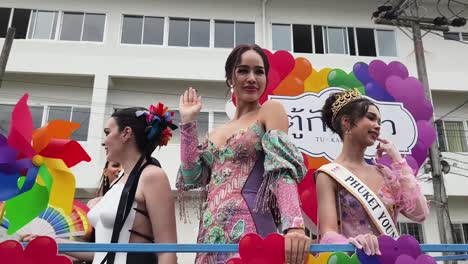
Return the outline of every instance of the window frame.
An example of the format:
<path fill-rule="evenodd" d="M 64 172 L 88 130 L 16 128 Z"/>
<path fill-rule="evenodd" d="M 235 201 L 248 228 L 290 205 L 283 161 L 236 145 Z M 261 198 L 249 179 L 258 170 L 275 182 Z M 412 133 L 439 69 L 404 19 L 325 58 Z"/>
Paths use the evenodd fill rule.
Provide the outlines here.
<path fill-rule="evenodd" d="M 167 31 L 168 38 L 167 43 L 167 47 L 176 48 L 193 48 L 197 49 L 199 48 L 203 49 L 212 48 L 212 31 L 214 31 L 214 29 L 211 20 L 213 19 L 205 18 L 186 17 L 168 16 L 168 28 L 167 26 L 168 32 Z M 188 20 L 187 45 L 188 46 L 181 46 L 171 45 L 169 44 L 170 32 L 170 24 L 171 18 L 174 19 Z M 192 26 L 191 24 L 192 20 L 203 21 L 208 22 L 209 29 L 208 34 L 209 37 L 208 42 L 208 46 L 191 46 L 191 34 Z"/>
<path fill-rule="evenodd" d="M 128 13 L 126 13 L 121 15 L 120 27 L 119 36 L 119 44 L 121 45 L 138 46 L 140 45 L 145 46 L 153 46 L 157 47 L 168 46 L 168 29 L 169 31 L 168 24 L 169 22 L 168 17 L 164 16 L 150 15 L 140 15 Z M 140 38 L 140 42 L 139 44 L 135 43 L 124 43 L 122 42 L 124 21 L 126 16 L 141 17 L 142 21 L 142 29 L 141 27 L 142 32 Z M 163 29 L 162 44 L 156 44 L 144 43 L 145 25 L 145 19 L 146 17 L 155 18 L 159 18 L 163 20 Z"/>
<path fill-rule="evenodd" d="M 72 122 L 73 118 L 73 113 L 75 108 L 85 108 L 89 109 L 89 119 L 91 119 L 91 113 L 92 115 L 91 106 L 85 105 L 67 104 L 45 103 L 28 103 L 29 108 L 30 107 L 42 107 L 42 114 L 41 127 L 48 123 L 49 111 L 50 107 L 71 107 L 70 118 L 68 121 Z M 6 105 L 14 107 L 16 103 L 6 101 L 8 102 L 0 102 L 0 105 Z M 86 134 L 86 140 L 84 141 L 78 141 L 81 142 L 87 142 L 89 139 L 89 132 L 90 122 L 88 122 L 88 126 Z"/>
<path fill-rule="evenodd" d="M 437 120 L 437 122 L 440 121 L 442 125 L 442 136 L 444 141 L 445 151 L 441 151 L 443 152 L 454 153 L 468 153 L 468 120 L 464 119 L 456 119 L 449 118 L 445 119 Z M 466 148 L 466 151 L 459 152 L 455 152 L 451 150 L 449 145 L 448 142 L 448 138 L 446 133 L 446 131 L 447 133 L 445 121 L 452 122 L 461 122 L 463 126 L 463 130 L 464 136 L 462 136 L 462 139 L 464 139 Z"/>
<path fill-rule="evenodd" d="M 61 11 L 55 10 L 35 9 L 31 9 L 30 20 L 28 26 L 27 36 L 26 40 L 41 41 L 56 41 L 58 37 L 60 20 L 61 20 L 62 16 L 61 15 Z M 47 39 L 44 39 L 34 38 L 34 34 L 36 30 L 37 14 L 37 13 L 42 11 L 43 12 L 54 12 L 55 26 L 53 22 L 52 26 L 56 29 L 52 28 L 51 37 Z M 35 13 L 36 11 L 36 15 L 34 18 L 34 28 L 31 28 L 33 23 L 32 19 L 34 11 Z M 31 33 L 31 38 L 30 36 Z"/>
<path fill-rule="evenodd" d="M 96 12 L 74 11 L 68 11 L 62 10 L 64 11 L 60 11 L 60 16 L 57 18 L 59 19 L 57 25 L 57 41 L 58 41 L 66 43 L 77 43 L 77 42 L 81 43 L 102 44 L 106 43 L 106 36 L 108 20 L 108 13 L 106 12 Z M 64 40 L 60 39 L 62 34 L 63 24 L 63 20 L 65 13 L 71 13 L 82 14 L 83 16 L 81 27 L 80 38 L 80 40 Z M 86 14 L 97 15 L 103 15 L 104 17 L 103 33 L 102 37 L 102 41 L 93 41 L 83 40 L 84 28 L 86 18 Z"/>
<path fill-rule="evenodd" d="M 424 227 L 423 225 L 415 222 L 398 222 L 398 228 L 400 231 L 400 234 L 404 234 L 401 231 L 402 230 L 402 226 L 404 225 L 406 230 L 409 230 L 408 224 L 415 225 L 419 228 L 417 229 L 419 229 L 422 241 L 420 241 L 420 244 L 422 244 L 426 243 L 426 236 L 425 232 Z M 410 232 L 405 233 L 406 234 Z M 409 235 L 411 235 L 410 233 Z"/>
<path fill-rule="evenodd" d="M 458 41 L 462 41 L 462 37 L 461 32 L 446 31 L 448 32 L 443 32 L 443 39 L 445 40 Z M 458 38 L 457 39 L 453 39 L 447 36 L 450 36 L 448 35 L 455 36 L 455 34 Z"/>
<path fill-rule="evenodd" d="M 254 32 L 253 30 L 254 36 L 253 35 L 254 41 L 255 44 L 256 42 L 256 38 L 257 34 L 256 25 L 255 21 L 239 20 L 227 19 L 219 18 L 213 18 L 212 21 L 212 25 L 211 29 L 212 33 L 212 44 L 211 48 L 220 49 L 227 49 L 225 50 L 233 49 L 237 44 L 237 23 L 246 23 L 253 24 Z M 216 21 L 225 22 L 233 22 L 233 47 L 216 47 L 215 37 L 216 35 L 216 29 L 215 31 L 216 25 Z"/>
<path fill-rule="evenodd" d="M 375 57 L 385 57 L 392 58 L 399 57 L 398 47 L 397 40 L 397 35 L 395 30 L 387 28 L 374 28 L 374 39 L 376 48 L 376 52 L 377 56 Z M 380 53 L 380 47 L 378 39 L 378 32 L 380 31 L 388 31 L 392 32 L 394 39 L 395 50 L 395 54 L 394 56 L 382 55 Z"/>
<path fill-rule="evenodd" d="M 295 54 L 301 54 L 328 55 L 337 55 L 355 57 L 362 57 L 375 58 L 380 57 L 395 58 L 399 56 L 396 31 L 392 28 L 380 27 L 375 27 L 352 25 L 353 26 L 336 25 L 332 25 L 300 23 L 284 23 L 279 21 L 275 21 L 270 23 L 270 29 L 271 33 L 270 35 L 271 47 L 273 51 L 278 51 L 272 48 L 274 44 L 273 33 L 273 26 L 278 25 L 289 26 L 290 29 L 289 40 L 291 44 L 291 49 L 287 50 Z M 294 52 L 294 32 L 293 25 L 306 25 L 311 27 L 311 37 L 312 53 Z M 376 51 L 376 56 L 366 56 L 360 55 L 359 50 L 357 39 L 357 35 L 356 28 L 372 29 L 374 33 L 374 40 Z M 344 45 L 346 53 L 330 53 L 329 51 L 328 28 L 339 28 L 343 29 L 344 34 Z M 378 31 L 389 31 L 393 33 L 394 37 L 394 43 L 396 52 L 395 56 L 385 56 L 380 54 L 378 39 L 377 35 Z M 322 37 L 323 53 L 317 53 L 315 42 L 316 36 L 314 31 L 314 27 L 320 27 L 322 31 Z M 351 28 L 354 34 L 353 38 L 356 56 L 351 54 L 348 29 Z"/>

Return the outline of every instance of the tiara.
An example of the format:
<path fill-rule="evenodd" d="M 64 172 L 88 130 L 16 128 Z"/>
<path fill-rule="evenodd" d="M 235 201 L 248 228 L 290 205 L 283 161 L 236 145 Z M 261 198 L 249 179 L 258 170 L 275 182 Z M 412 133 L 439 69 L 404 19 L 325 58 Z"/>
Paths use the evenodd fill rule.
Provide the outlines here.
<path fill-rule="evenodd" d="M 353 101 L 357 100 L 361 98 L 361 94 L 357 88 L 353 88 L 355 89 L 348 90 L 337 95 L 337 99 L 336 100 L 332 105 L 332 111 L 333 113 L 332 120 L 333 122 L 337 115 L 344 106 Z"/>
<path fill-rule="evenodd" d="M 174 113 L 169 111 L 168 107 L 165 107 L 163 103 L 158 103 L 158 106 L 150 105 L 149 110 L 136 111 L 136 117 L 143 115 L 146 117 L 147 126 L 145 130 L 147 137 L 150 141 L 155 138 L 159 138 L 159 146 L 167 145 L 172 136 L 172 130 L 179 128 L 173 122 L 172 118 Z"/>

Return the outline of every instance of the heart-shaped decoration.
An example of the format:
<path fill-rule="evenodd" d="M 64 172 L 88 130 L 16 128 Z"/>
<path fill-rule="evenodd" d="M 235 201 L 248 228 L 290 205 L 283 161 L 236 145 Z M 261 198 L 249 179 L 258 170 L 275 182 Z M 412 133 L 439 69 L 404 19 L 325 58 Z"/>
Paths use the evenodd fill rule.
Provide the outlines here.
<path fill-rule="evenodd" d="M 38 264 L 71 264 L 71 260 L 65 256 L 57 255 L 58 251 L 58 247 L 56 241 L 49 237 L 41 236 L 36 238 L 29 242 L 24 251 L 24 255 L 25 257 L 35 261 Z"/>
<path fill-rule="evenodd" d="M 423 85 L 418 79 L 411 77 L 404 79 L 397 76 L 391 76 L 386 80 L 385 87 L 389 94 L 398 101 L 403 102 L 404 107 L 411 113 L 416 120 L 428 120 L 432 115 L 433 109 L 430 103 L 425 101 L 429 101 L 425 98 Z"/>
<path fill-rule="evenodd" d="M 330 87 L 339 87 L 347 89 L 352 89 L 357 88 L 360 92 L 361 94 L 365 94 L 364 86 L 363 85 L 355 76 L 353 72 L 349 73 L 349 74 L 344 71 L 340 69 L 334 69 L 329 72 L 328 77 L 328 82 Z"/>
<path fill-rule="evenodd" d="M 315 257 L 311 254 L 309 254 L 307 259 L 306 264 L 327 264 L 329 259 L 332 254 L 331 252 L 322 252 L 324 253 L 320 253 L 317 257 Z"/>
<path fill-rule="evenodd" d="M 326 88 L 329 87 L 328 80 L 328 75 L 332 69 L 328 68 L 324 68 L 323 70 L 317 71 L 313 70 L 311 74 L 305 79 L 304 84 L 304 92 L 313 92 L 317 93 Z"/>
<path fill-rule="evenodd" d="M 418 241 L 414 237 L 407 235 L 402 235 L 395 241 L 392 237 L 388 236 L 379 236 L 378 238 L 380 251 L 383 254 L 378 257 L 381 264 L 394 264 L 397 258 L 401 255 L 408 255 L 416 259 L 421 254 L 421 250 Z"/>
<path fill-rule="evenodd" d="M 395 263 L 396 264 L 435 264 L 437 263 L 433 257 L 426 255 L 422 255 L 418 256 L 415 260 L 413 257 L 406 255 L 402 255 L 398 257 Z"/>
<path fill-rule="evenodd" d="M 12 240 L 8 240 L 1 243 L 0 244 L 0 259 L 5 260 L 3 261 L 14 263 L 15 260 L 23 256 L 23 247 L 18 241 Z"/>
<path fill-rule="evenodd" d="M 277 51 L 273 54 L 270 52 L 266 52 L 269 61 L 270 67 L 271 69 L 275 69 L 279 74 L 281 80 L 283 80 L 294 68 L 295 64 L 295 60 L 293 56 L 288 51 L 280 50 L 281 51 Z"/>
<path fill-rule="evenodd" d="M 354 254 L 351 256 L 348 255 L 348 254 L 341 252 L 335 252 L 337 253 L 333 253 L 329 258 L 327 264 L 361 264 L 356 254 Z"/>
<path fill-rule="evenodd" d="M 379 85 L 384 86 L 387 79 L 391 76 L 397 76 L 404 79 L 408 78 L 409 74 L 407 68 L 401 63 L 396 61 L 392 62 L 387 65 L 385 62 L 378 60 L 374 60 L 369 64 L 368 68 L 369 74 Z"/>
<path fill-rule="evenodd" d="M 239 253 L 241 257 L 242 263 L 247 264 L 283 264 L 285 261 L 285 244 L 284 237 L 276 233 L 269 234 L 264 240 L 258 234 L 252 233 L 248 234 L 244 235 L 239 244 Z"/>
<path fill-rule="evenodd" d="M 371 256 L 366 254 L 363 249 L 357 249 L 356 253 L 358 258 L 359 259 L 361 263 L 366 264 L 381 264 L 379 259 L 377 255 L 373 255 Z"/>
<path fill-rule="evenodd" d="M 227 264 L 243 264 L 243 263 L 241 259 L 242 258 L 234 257 L 229 259 L 224 263 Z"/>

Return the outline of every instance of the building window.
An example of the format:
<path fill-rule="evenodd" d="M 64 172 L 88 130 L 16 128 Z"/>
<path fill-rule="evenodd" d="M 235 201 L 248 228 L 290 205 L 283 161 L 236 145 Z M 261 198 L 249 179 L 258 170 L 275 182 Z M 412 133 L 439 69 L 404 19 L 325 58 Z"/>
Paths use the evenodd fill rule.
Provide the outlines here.
<path fill-rule="evenodd" d="M 405 234 L 413 236 L 420 244 L 424 244 L 424 238 L 423 234 L 422 225 L 421 224 L 413 223 L 398 223 L 400 232 L 401 234 Z"/>
<path fill-rule="evenodd" d="M 29 23 L 31 15 L 31 9 L 7 8 L 0 8 L 0 38 L 5 38 L 7 31 L 10 26 L 16 29 L 15 35 L 15 39 L 26 39 L 28 28 Z"/>
<path fill-rule="evenodd" d="M 379 50 L 379 56 L 397 56 L 395 32 L 392 30 L 376 30 L 377 34 L 377 38 Z"/>
<path fill-rule="evenodd" d="M 324 54 L 324 45 L 323 30 L 323 26 L 315 26 L 313 27 L 314 37 L 315 53 L 318 54 Z"/>
<path fill-rule="evenodd" d="M 14 9 L 13 14 L 11 25 L 12 27 L 16 28 L 15 39 L 26 39 L 29 22 L 29 21 L 31 14 L 31 10 L 29 9 Z"/>
<path fill-rule="evenodd" d="M 255 28 L 254 23 L 250 22 L 240 22 L 236 21 L 235 24 L 236 29 L 235 38 L 235 44 L 236 46 L 242 44 L 254 44 L 255 42 Z"/>
<path fill-rule="evenodd" d="M 189 26 L 189 19 L 181 18 L 170 18 L 169 31 L 169 45 L 172 46 L 188 46 Z"/>
<path fill-rule="evenodd" d="M 209 47 L 210 43 L 210 21 L 208 20 L 197 19 L 183 18 L 170 18 L 169 29 L 169 46 L 196 47 Z"/>
<path fill-rule="evenodd" d="M 208 133 L 209 129 L 209 112 L 200 112 L 198 117 L 197 124 L 197 130 L 199 142 L 201 143 Z M 180 114 L 178 110 L 171 110 L 174 114 L 173 118 L 172 116 L 173 123 L 177 125 L 181 123 Z M 176 131 L 175 131 L 169 143 L 172 144 L 180 144 L 180 133 Z"/>
<path fill-rule="evenodd" d="M 439 145 L 441 149 L 441 151 L 446 152 L 468 152 L 467 136 L 466 131 L 467 133 L 467 122 L 463 121 L 453 121 L 439 120 L 435 123 L 437 124 Z"/>
<path fill-rule="evenodd" d="M 462 39 L 464 41 L 468 41 L 468 33 L 461 33 Z"/>
<path fill-rule="evenodd" d="M 214 129 L 223 125 L 224 125 L 230 121 L 229 117 L 227 116 L 226 112 L 213 112 L 213 123 L 212 128 Z"/>
<path fill-rule="evenodd" d="M 214 47 L 221 48 L 232 48 L 240 44 L 251 44 L 255 43 L 255 27 L 253 22 L 242 22 L 236 21 L 218 20 L 214 20 L 215 25 L 214 32 L 215 38 L 214 43 Z"/>
<path fill-rule="evenodd" d="M 163 45 L 164 33 L 164 18 L 162 17 L 145 17 L 144 19 L 143 32 L 143 44 Z"/>
<path fill-rule="evenodd" d="M 452 224 L 453 232 L 454 243 L 457 244 L 468 244 L 468 224 L 464 223 L 462 224 Z M 468 252 L 458 252 L 455 254 L 464 254 L 468 253 Z"/>
<path fill-rule="evenodd" d="M 88 132 L 90 115 L 90 108 L 81 107 L 59 106 L 49 106 L 47 110 L 48 110 L 47 115 L 47 122 L 54 120 L 64 120 L 79 123 L 80 127 L 78 130 L 74 131 L 71 137 L 72 140 L 82 141 L 86 141 L 88 136 Z"/>
<path fill-rule="evenodd" d="M 33 10 L 31 16 L 31 20 L 29 28 L 28 39 L 55 39 L 56 28 L 57 22 L 58 12 L 52 11 Z"/>
<path fill-rule="evenodd" d="M 9 25 L 11 12 L 13 10 L 10 8 L 0 8 L 0 38 L 5 38 L 6 36 L 7 30 Z"/>
<path fill-rule="evenodd" d="M 458 40 L 456 41 L 460 40 L 460 33 L 458 32 L 443 32 L 444 39 L 447 40 Z"/>
<path fill-rule="evenodd" d="M 60 40 L 77 41 L 103 42 L 105 18 L 105 14 L 96 14 L 77 12 L 64 12 L 63 14 L 61 28 Z"/>
<path fill-rule="evenodd" d="M 348 54 L 348 49 L 347 32 L 345 28 L 339 27 L 325 27 L 324 36 L 325 34 L 325 43 L 326 43 L 325 47 L 326 53 L 337 54 Z"/>
<path fill-rule="evenodd" d="M 210 45 L 210 20 L 192 19 L 190 21 L 190 37 L 189 46 L 194 47 L 209 47 Z"/>
<path fill-rule="evenodd" d="M 164 37 L 164 18 L 162 17 L 140 16 L 124 15 L 123 21 L 121 43 L 130 44 L 143 44 L 162 45 Z"/>
<path fill-rule="evenodd" d="M 375 40 L 374 31 L 374 29 L 368 28 L 356 28 L 356 38 L 358 50 L 358 55 L 361 56 L 377 56 Z"/>
<path fill-rule="evenodd" d="M 295 52 L 300 53 L 313 53 L 312 36 L 312 27 L 309 25 L 305 25 L 293 24 L 292 26 L 289 24 L 273 24 L 272 28 L 273 44 L 273 50 L 286 50 Z"/>
<path fill-rule="evenodd" d="M 125 15 L 123 19 L 121 42 L 121 43 L 132 44 L 140 44 L 142 43 L 143 21 L 143 16 L 135 16 Z"/>
<path fill-rule="evenodd" d="M 3 133 L 4 135 L 8 135 L 10 127 L 11 116 L 14 106 L 15 105 L 5 104 L 0 104 L 0 133 Z M 33 120 L 35 130 L 36 129 L 42 126 L 42 119 L 44 110 L 44 106 L 29 106 Z"/>
<path fill-rule="evenodd" d="M 215 23 L 215 41 L 214 45 L 215 47 L 224 48 L 230 48 L 234 46 L 234 22 L 232 21 L 226 21 L 216 20 Z"/>
<path fill-rule="evenodd" d="M 288 24 L 272 24 L 272 36 L 273 50 L 286 50 L 301 53 L 330 54 L 345 54 L 353 56 L 396 56 L 396 42 L 394 30 L 384 30 L 369 28 L 336 27 L 316 25 Z"/>
<path fill-rule="evenodd" d="M 289 24 L 273 24 L 272 27 L 273 49 L 274 50 L 285 50 L 292 51 L 291 30 L 291 25 Z"/>

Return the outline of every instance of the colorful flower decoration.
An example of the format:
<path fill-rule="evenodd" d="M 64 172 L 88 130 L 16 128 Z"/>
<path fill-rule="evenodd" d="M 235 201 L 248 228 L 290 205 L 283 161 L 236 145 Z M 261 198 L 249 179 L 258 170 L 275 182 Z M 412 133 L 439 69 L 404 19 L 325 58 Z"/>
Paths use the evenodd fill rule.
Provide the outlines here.
<path fill-rule="evenodd" d="M 160 138 L 158 142 L 158 146 L 166 146 L 172 136 L 172 130 L 178 129 L 177 125 L 173 124 L 172 115 L 173 117 L 174 113 L 168 111 L 169 109 L 159 102 L 157 106 L 150 105 L 149 110 L 137 111 L 136 114 L 138 116 L 145 115 L 148 126 L 146 129 L 147 137 L 150 141 L 156 138 Z"/>
<path fill-rule="evenodd" d="M 48 204 L 61 209 L 67 214 L 71 214 L 75 189 L 75 178 L 69 168 L 74 166 L 82 161 L 88 161 L 92 160 L 78 142 L 69 139 L 73 131 L 79 128 L 79 124 L 67 121 L 55 120 L 40 128 L 35 130 L 31 113 L 27 104 L 28 94 L 25 94 L 13 109 L 8 139 L 0 134 L 0 201 L 5 201 L 5 214 L 10 223 L 8 234 L 12 234 L 31 221 L 47 208 Z"/>

